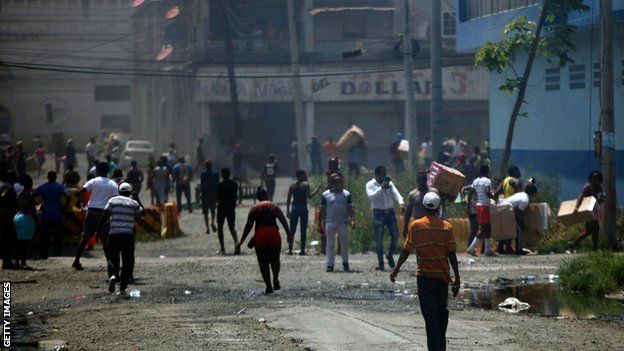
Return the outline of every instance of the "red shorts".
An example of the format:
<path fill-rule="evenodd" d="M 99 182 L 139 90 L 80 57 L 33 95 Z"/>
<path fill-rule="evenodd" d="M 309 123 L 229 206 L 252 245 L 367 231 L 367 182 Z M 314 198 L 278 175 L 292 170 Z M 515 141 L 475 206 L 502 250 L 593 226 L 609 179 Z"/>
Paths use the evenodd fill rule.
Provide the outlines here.
<path fill-rule="evenodd" d="M 277 247 L 281 248 L 281 239 L 278 228 L 272 227 L 264 226 L 256 229 L 254 237 L 254 247 Z"/>
<path fill-rule="evenodd" d="M 491 220 L 490 217 L 490 206 L 486 205 L 477 205 L 476 208 L 478 224 L 482 225 L 487 224 L 489 224 Z"/>

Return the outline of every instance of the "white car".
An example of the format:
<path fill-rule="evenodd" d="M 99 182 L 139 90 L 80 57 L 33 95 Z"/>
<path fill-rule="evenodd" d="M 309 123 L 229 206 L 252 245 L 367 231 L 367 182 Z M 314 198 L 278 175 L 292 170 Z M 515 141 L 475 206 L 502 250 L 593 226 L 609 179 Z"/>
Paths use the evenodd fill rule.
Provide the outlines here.
<path fill-rule="evenodd" d="M 121 169 L 125 169 L 129 168 L 132 161 L 136 160 L 140 168 L 143 168 L 147 166 L 149 162 L 149 156 L 154 153 L 154 149 L 153 145 L 151 141 L 137 140 L 131 140 L 127 141 L 120 157 L 119 166 Z"/>

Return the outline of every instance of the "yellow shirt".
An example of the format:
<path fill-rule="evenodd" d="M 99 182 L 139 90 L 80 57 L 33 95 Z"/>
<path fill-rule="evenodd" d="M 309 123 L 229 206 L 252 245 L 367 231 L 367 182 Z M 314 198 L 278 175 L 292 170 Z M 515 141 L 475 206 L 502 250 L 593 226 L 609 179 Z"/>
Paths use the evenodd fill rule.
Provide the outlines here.
<path fill-rule="evenodd" d="M 512 180 L 517 181 L 514 177 L 509 176 L 504 179 L 503 186 L 503 198 L 508 198 L 515 194 L 517 191 L 510 183 Z"/>

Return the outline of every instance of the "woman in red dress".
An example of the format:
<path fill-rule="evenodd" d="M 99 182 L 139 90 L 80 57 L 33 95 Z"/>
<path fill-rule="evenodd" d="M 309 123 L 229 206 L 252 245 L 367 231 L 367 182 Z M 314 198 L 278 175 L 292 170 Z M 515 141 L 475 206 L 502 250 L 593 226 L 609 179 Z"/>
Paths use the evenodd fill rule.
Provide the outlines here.
<path fill-rule="evenodd" d="M 240 248 L 251 231 L 255 224 L 255 233 L 248 245 L 249 248 L 255 247 L 256 255 L 261 273 L 266 286 L 265 294 L 271 294 L 275 290 L 280 290 L 279 276 L 280 266 L 281 238 L 277 223 L 278 219 L 286 233 L 288 242 L 291 242 L 293 238 L 290 232 L 288 223 L 281 209 L 276 205 L 269 201 L 268 193 L 266 189 L 259 187 L 256 194 L 259 203 L 250 208 L 248 217 L 241 240 L 237 244 L 237 248 Z M 272 283 L 270 274 L 271 270 L 273 273 L 273 278 Z"/>

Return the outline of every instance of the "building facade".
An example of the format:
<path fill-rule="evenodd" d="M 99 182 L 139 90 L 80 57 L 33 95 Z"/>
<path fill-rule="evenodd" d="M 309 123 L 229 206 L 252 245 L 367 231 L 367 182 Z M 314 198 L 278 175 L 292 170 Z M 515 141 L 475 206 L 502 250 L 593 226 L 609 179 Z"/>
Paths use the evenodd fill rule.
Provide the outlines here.
<path fill-rule="evenodd" d="M 253 2 L 212 0 L 208 1 L 145 1 L 134 13 L 135 32 L 143 28 L 154 28 L 155 34 L 147 29 L 135 37 L 135 52 L 150 52 L 142 60 L 152 59 L 142 68 L 164 72 L 167 77 L 136 77 L 134 87 L 135 115 L 147 122 L 155 118 L 162 134 L 156 137 L 161 148 L 174 141 L 189 152 L 199 136 L 206 138 L 212 156 L 225 163 L 234 144 L 240 142 L 251 166 L 260 166 L 268 153 L 276 153 L 286 169 L 290 168 L 291 146 L 296 134 L 293 100 L 294 85 L 290 63 L 290 35 L 286 2 L 266 1 Z M 322 142 L 331 135 L 336 139 L 353 124 L 358 125 L 366 132 L 367 150 L 366 167 L 388 162 L 388 149 L 397 132 L 404 132 L 405 79 L 399 34 L 403 32 L 403 0 L 303 0 L 294 2 L 299 44 L 306 142 L 315 134 Z M 487 74 L 474 68 L 472 54 L 458 54 L 455 50 L 455 13 L 448 5 L 443 13 L 444 53 L 444 138 L 460 133 L 476 145 L 488 138 Z M 420 49 L 415 55 L 414 85 L 416 102 L 416 132 L 420 141 L 429 134 L 431 83 L 429 65 L 429 1 L 410 1 L 410 23 L 415 41 Z M 234 70 L 239 104 L 239 123 L 234 115 L 228 66 Z M 175 122 L 176 130 L 167 130 L 165 119 Z M 185 89 L 168 84 L 163 81 L 178 81 Z M 159 61 L 155 58 L 159 52 L 167 56 Z M 170 13 L 179 13 L 167 20 Z"/>
<path fill-rule="evenodd" d="M 106 75 L 107 71 L 120 68 L 125 70 L 131 63 L 132 53 L 131 20 L 132 8 L 128 1 L 120 0 L 7 0 L 2 2 L 0 13 L 0 59 L 9 66 L 0 67 L 0 103 L 11 116 L 7 130 L 14 139 L 29 140 L 39 134 L 49 148 L 51 133 L 63 132 L 66 138 L 73 138 L 79 148 L 91 137 L 98 136 L 102 130 L 131 133 L 135 130 L 132 118 L 132 76 Z M 90 73 L 70 73 L 71 70 L 85 70 Z M 15 65 L 27 65 L 29 69 L 17 67 Z"/>
<path fill-rule="evenodd" d="M 536 59 L 529 80 L 526 99 L 528 103 L 523 105 L 522 112 L 528 112 L 528 118 L 519 118 L 515 129 L 510 162 L 520 165 L 529 174 L 537 173 L 560 175 L 562 180 L 562 198 L 569 198 L 577 196 L 590 171 L 600 168 L 600 159 L 595 155 L 593 133 L 599 130 L 600 110 L 600 34 L 599 1 L 584 1 L 591 9 L 587 12 L 571 14 L 570 23 L 578 26 L 577 33 L 572 40 L 577 49 L 569 55 L 576 61 L 562 69 L 542 57 Z M 518 16 L 525 16 L 535 22 L 539 14 L 541 1 L 494 1 L 498 6 L 483 6 L 483 2 L 464 0 L 457 2 L 459 21 L 457 29 L 457 44 L 460 51 L 474 52 L 486 41 L 500 41 L 503 26 Z M 617 169 L 617 187 L 623 190 L 624 182 L 624 80 L 624 24 L 620 19 L 624 18 L 624 1 L 613 1 L 614 19 L 615 110 Z M 516 96 L 508 96 L 498 90 L 507 75 L 491 74 L 489 91 L 490 133 L 491 148 L 494 159 L 500 158 L 504 145 L 508 122 Z M 526 62 L 526 58 L 519 55 L 516 62 Z M 624 200 L 620 194 L 620 204 Z"/>

